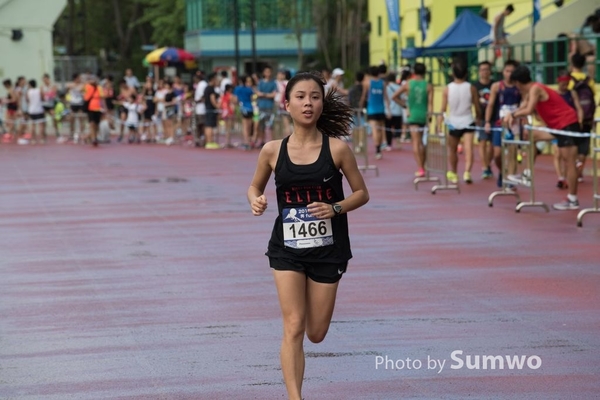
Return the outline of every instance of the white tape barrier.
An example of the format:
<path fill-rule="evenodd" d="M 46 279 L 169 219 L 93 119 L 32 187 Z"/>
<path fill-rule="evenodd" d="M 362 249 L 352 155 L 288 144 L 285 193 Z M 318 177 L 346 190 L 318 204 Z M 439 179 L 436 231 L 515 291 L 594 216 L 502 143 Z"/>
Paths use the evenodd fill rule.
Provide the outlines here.
<path fill-rule="evenodd" d="M 565 136 L 578 137 L 590 137 L 593 135 L 590 133 L 584 133 L 568 131 L 553 129 L 545 127 L 528 125 L 523 126 L 525 129 L 541 131 L 546 132 L 553 134 Z"/>

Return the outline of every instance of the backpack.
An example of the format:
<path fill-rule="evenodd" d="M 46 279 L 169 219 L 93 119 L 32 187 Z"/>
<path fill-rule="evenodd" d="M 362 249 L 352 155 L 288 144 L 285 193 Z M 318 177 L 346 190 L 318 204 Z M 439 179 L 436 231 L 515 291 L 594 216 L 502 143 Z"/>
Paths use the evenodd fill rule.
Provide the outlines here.
<path fill-rule="evenodd" d="M 583 118 L 584 122 L 592 122 L 594 119 L 596 105 L 595 103 L 594 94 L 589 84 L 590 79 L 587 75 L 585 79 L 578 80 L 571 75 L 571 79 L 574 83 L 573 90 L 577 93 L 581 107 L 583 111 Z"/>

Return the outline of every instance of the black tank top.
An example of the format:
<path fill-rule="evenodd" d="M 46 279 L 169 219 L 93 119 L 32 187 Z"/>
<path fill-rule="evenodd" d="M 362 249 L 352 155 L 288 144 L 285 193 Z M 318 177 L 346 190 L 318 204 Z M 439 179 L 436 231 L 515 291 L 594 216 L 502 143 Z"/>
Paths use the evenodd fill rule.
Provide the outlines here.
<path fill-rule="evenodd" d="M 306 213 L 305 207 L 312 202 L 336 203 L 344 199 L 342 180 L 343 175 L 335 165 L 331 155 L 328 136 L 323 135 L 322 147 L 318 158 L 314 163 L 306 165 L 297 165 L 292 163 L 288 154 L 287 145 L 289 137 L 283 138 L 275 170 L 275 178 L 278 213 L 274 226 L 266 255 L 270 257 L 310 262 L 319 262 L 336 263 L 345 262 L 352 257 L 348 232 L 347 214 L 342 214 L 327 220 L 318 220 Z"/>
<path fill-rule="evenodd" d="M 7 100 L 9 101 L 7 105 L 7 109 L 12 111 L 16 111 L 18 108 L 18 106 L 16 102 L 10 102 L 12 99 L 12 94 L 9 92 L 7 95 Z"/>

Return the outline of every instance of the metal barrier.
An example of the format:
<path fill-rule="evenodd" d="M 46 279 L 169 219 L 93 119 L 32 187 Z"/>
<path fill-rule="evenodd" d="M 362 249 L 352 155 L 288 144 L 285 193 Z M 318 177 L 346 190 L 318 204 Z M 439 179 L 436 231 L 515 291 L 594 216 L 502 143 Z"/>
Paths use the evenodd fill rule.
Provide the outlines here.
<path fill-rule="evenodd" d="M 368 157 L 368 150 L 367 129 L 365 123 L 365 119 L 362 110 L 354 110 L 354 119 L 355 123 L 351 133 L 352 139 L 352 145 L 356 156 L 362 158 L 364 165 L 359 165 L 358 169 L 362 171 L 375 170 L 376 176 L 379 176 L 379 168 L 375 165 L 369 164 Z"/>
<path fill-rule="evenodd" d="M 429 135 L 427 125 L 423 130 L 423 137 L 425 141 L 425 177 L 416 177 L 413 181 L 416 191 L 420 182 L 438 182 L 431 189 L 431 193 L 434 194 L 439 190 L 455 190 L 460 194 L 460 189 L 459 184 L 450 182 L 448 178 L 448 152 L 447 148 L 448 138 L 448 132 L 447 125 L 444 123 L 444 132 Z M 431 173 L 442 174 L 442 179 L 436 176 L 432 176 Z M 435 116 L 440 114 L 433 114 Z"/>
<path fill-rule="evenodd" d="M 583 209 L 578 213 L 577 218 L 577 226 L 582 228 L 583 224 L 583 217 L 588 214 L 600 213 L 600 198 L 599 181 L 600 177 L 598 171 L 599 169 L 598 164 L 600 161 L 598 155 L 600 152 L 600 135 L 595 134 L 591 136 L 592 150 L 592 159 L 593 165 L 592 169 L 593 189 L 593 207 L 591 208 Z M 596 119 L 596 127 L 600 123 L 600 119 Z"/>
<path fill-rule="evenodd" d="M 508 129 L 504 129 L 501 146 L 502 156 L 502 190 L 494 192 L 488 197 L 488 205 L 492 208 L 494 199 L 499 196 L 512 196 L 516 197 L 517 201 L 515 212 L 519 213 L 524 207 L 540 207 L 549 213 L 549 208 L 546 204 L 535 199 L 535 190 L 534 169 L 535 155 L 536 149 L 533 132 L 534 127 L 525 124 L 524 129 L 529 132 L 529 136 L 527 140 L 520 139 L 515 138 Z M 518 180 L 509 180 L 508 168 L 509 162 L 508 157 L 510 153 L 510 149 L 514 148 L 515 152 L 519 150 L 518 145 L 527 149 L 527 165 L 528 173 L 522 172 L 522 179 Z M 521 201 L 520 195 L 513 188 L 518 185 L 528 187 L 530 192 L 530 197 L 529 201 Z"/>
<path fill-rule="evenodd" d="M 283 119 L 287 118 L 290 124 L 292 123 L 288 111 L 278 110 L 271 116 L 272 120 L 270 124 L 270 131 L 272 140 L 284 139 L 290 133 L 285 131 L 286 125 Z"/>

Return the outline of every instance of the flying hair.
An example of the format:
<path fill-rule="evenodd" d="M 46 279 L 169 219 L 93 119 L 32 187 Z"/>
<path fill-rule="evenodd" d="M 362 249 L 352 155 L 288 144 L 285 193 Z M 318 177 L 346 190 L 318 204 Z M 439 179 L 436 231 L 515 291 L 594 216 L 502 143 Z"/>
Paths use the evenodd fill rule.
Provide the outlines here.
<path fill-rule="evenodd" d="M 301 81 L 312 80 L 318 83 L 323 97 L 323 110 L 317 122 L 317 128 L 320 132 L 329 137 L 339 138 L 349 135 L 351 126 L 353 121 L 353 110 L 343 100 L 343 98 L 335 88 L 330 90 L 325 95 L 325 83 L 322 76 L 319 72 L 300 72 L 290 79 L 285 90 L 285 99 L 289 101 L 291 91 L 296 84 Z"/>

